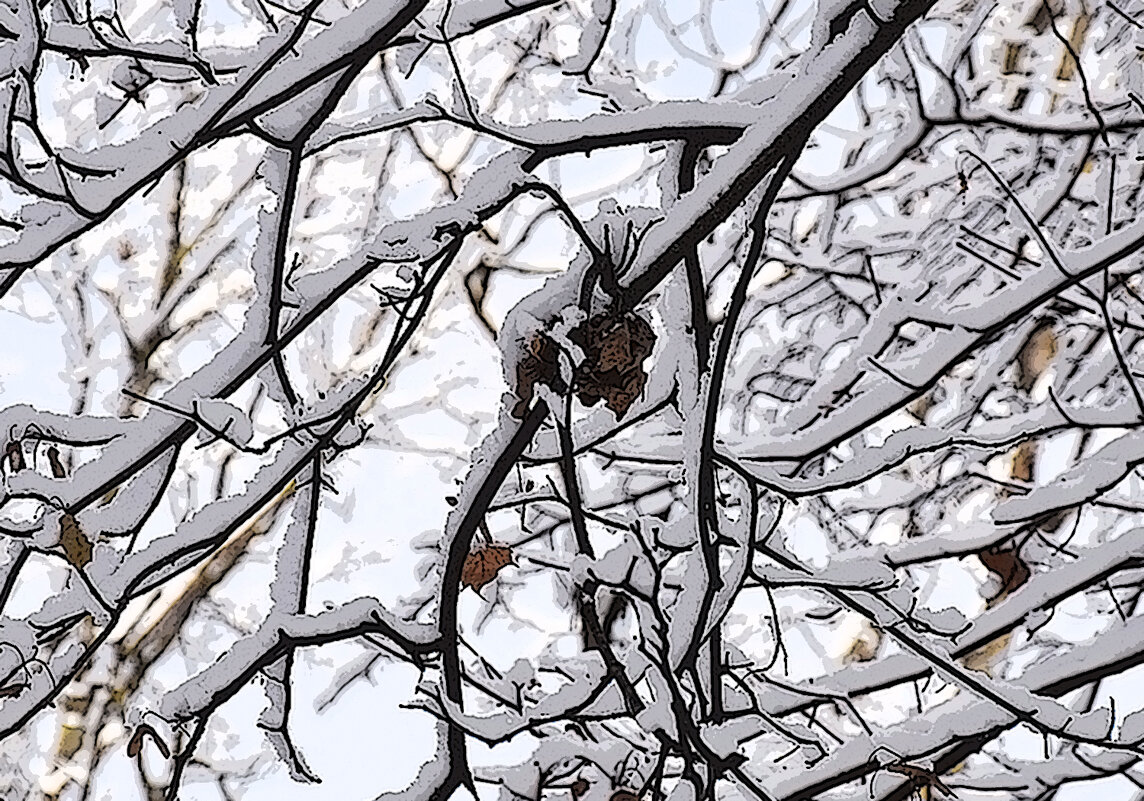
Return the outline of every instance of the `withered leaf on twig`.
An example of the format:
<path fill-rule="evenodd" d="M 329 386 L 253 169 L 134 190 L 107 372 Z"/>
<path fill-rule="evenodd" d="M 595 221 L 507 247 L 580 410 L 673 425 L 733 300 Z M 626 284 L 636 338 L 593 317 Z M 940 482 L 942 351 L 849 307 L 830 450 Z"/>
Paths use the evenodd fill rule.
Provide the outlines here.
<path fill-rule="evenodd" d="M 856 636 L 843 657 L 843 661 L 847 663 L 857 662 L 861 663 L 873 661 L 876 657 L 882 642 L 881 630 L 874 626 L 867 625 L 862 628 Z"/>
<path fill-rule="evenodd" d="M 1011 544 L 1006 546 L 994 545 L 979 552 L 978 557 L 984 566 L 1000 578 L 1001 586 L 997 594 L 989 600 L 987 605 L 991 607 L 1025 584 L 1031 576 L 1031 571 L 1020 555 L 1017 547 Z"/>
<path fill-rule="evenodd" d="M 1018 355 L 1017 360 L 1018 371 L 1017 385 L 1026 392 L 1030 392 L 1040 377 L 1048 368 L 1057 354 L 1057 339 L 1053 322 L 1049 320 L 1041 323 L 1029 336 Z"/>
<path fill-rule="evenodd" d="M 1019 481 L 1028 482 L 1033 480 L 1037 454 L 1037 442 L 1033 440 L 1026 440 L 1021 443 L 1011 452 L 1009 468 L 1010 477 Z"/>
<path fill-rule="evenodd" d="M 92 561 L 92 544 L 71 514 L 66 513 L 62 516 L 60 524 L 61 530 L 60 544 L 63 549 L 65 557 L 70 564 L 81 569 Z"/>
<path fill-rule="evenodd" d="M 467 555 L 463 564 L 461 574 L 461 581 L 462 587 L 471 587 L 478 592 L 496 577 L 500 570 L 512 563 L 512 555 L 510 547 L 497 545 L 484 545 L 476 548 Z"/>
<path fill-rule="evenodd" d="M 557 361 L 557 345 L 544 333 L 536 333 L 530 341 L 528 352 L 516 366 L 516 393 L 519 399 L 511 414 L 518 419 L 523 419 L 526 415 L 528 407 L 535 393 L 535 388 L 538 383 L 544 384 L 552 388 L 558 388 L 559 380 L 559 369 Z"/>
<path fill-rule="evenodd" d="M 655 340 L 654 332 L 646 320 L 632 312 L 622 314 L 610 313 L 597 315 L 569 332 L 569 339 L 583 350 L 585 358 L 573 371 L 578 400 L 586 406 L 595 406 L 600 400 L 620 421 L 644 390 L 648 376 L 642 364 L 651 355 Z M 540 331 L 530 340 L 528 352 L 516 366 L 516 393 L 519 400 L 512 411 L 514 417 L 522 420 L 534 395 L 536 384 L 543 384 L 558 392 L 564 391 L 565 386 L 560 377 L 557 344 L 548 336 Z"/>
<path fill-rule="evenodd" d="M 575 372 L 579 400 L 586 406 L 592 406 L 603 399 L 606 407 L 615 414 L 617 421 L 623 418 L 631 406 L 642 393 L 646 385 L 648 375 L 642 364 L 651 354 L 656 338 L 649 323 L 636 314 L 630 312 L 623 315 L 606 314 L 594 317 L 569 333 L 569 338 L 584 350 L 585 358 Z"/>

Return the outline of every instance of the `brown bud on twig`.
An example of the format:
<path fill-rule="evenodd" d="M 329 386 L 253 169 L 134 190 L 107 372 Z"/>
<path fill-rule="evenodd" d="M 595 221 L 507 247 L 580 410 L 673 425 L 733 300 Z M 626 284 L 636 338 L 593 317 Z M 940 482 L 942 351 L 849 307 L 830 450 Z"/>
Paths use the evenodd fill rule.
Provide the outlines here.
<path fill-rule="evenodd" d="M 47 456 L 51 469 L 53 477 L 57 479 L 65 478 L 66 473 L 60 458 L 58 449 L 54 444 L 47 449 Z"/>
<path fill-rule="evenodd" d="M 5 454 L 9 462 L 10 469 L 14 472 L 18 472 L 25 469 L 25 460 L 23 455 L 21 443 L 17 440 L 8 444 Z"/>

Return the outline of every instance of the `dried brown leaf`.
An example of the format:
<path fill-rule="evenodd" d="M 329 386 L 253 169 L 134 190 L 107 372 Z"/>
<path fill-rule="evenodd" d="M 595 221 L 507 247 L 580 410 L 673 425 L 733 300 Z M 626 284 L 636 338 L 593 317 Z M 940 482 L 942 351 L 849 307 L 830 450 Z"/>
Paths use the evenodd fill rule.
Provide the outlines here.
<path fill-rule="evenodd" d="M 1031 334 L 1022 347 L 1017 359 L 1018 369 L 1018 386 L 1026 392 L 1030 391 L 1038 379 L 1050 365 L 1057 352 L 1057 338 L 1052 321 L 1046 321 L 1037 327 Z"/>
<path fill-rule="evenodd" d="M 1031 571 L 1020 555 L 1019 550 L 1013 545 L 996 545 L 980 551 L 977 555 L 984 566 L 998 577 L 1001 583 L 1001 587 L 996 595 L 988 601 L 988 605 L 992 606 L 1025 584 L 1031 576 Z"/>
<path fill-rule="evenodd" d="M 1026 440 L 1018 445 L 1011 454 L 1010 469 L 1010 476 L 1019 481 L 1029 482 L 1033 480 L 1037 448 L 1037 443 L 1033 440 Z"/>
<path fill-rule="evenodd" d="M 620 421 L 643 391 L 649 376 L 642 364 L 651 354 L 655 340 L 654 332 L 645 319 L 631 312 L 623 315 L 607 314 L 594 317 L 569 333 L 569 338 L 584 350 L 585 359 L 576 369 L 576 383 L 580 402 L 591 407 L 602 400 Z"/>
<path fill-rule="evenodd" d="M 569 339 L 581 348 L 585 356 L 574 372 L 577 395 L 583 405 L 592 406 L 603 400 L 619 421 L 643 392 L 649 377 L 642 364 L 651 355 L 655 341 L 655 334 L 649 323 L 633 312 L 621 314 L 610 312 L 589 319 L 569 332 Z M 527 354 L 516 366 L 516 394 L 519 400 L 512 411 L 514 417 L 523 420 L 538 384 L 543 384 L 558 392 L 563 392 L 566 387 L 560 376 L 557 345 L 547 334 L 540 332 L 532 337 Z"/>
<path fill-rule="evenodd" d="M 83 744 L 83 740 L 85 731 L 80 725 L 70 725 L 66 724 L 60 727 L 59 739 L 56 746 L 56 755 L 65 760 L 69 759 L 79 751 Z"/>
<path fill-rule="evenodd" d="M 875 660 L 882 641 L 881 631 L 873 627 L 867 626 L 858 633 L 843 658 L 843 662 L 850 663 L 857 662 L 861 663 Z"/>
<path fill-rule="evenodd" d="M 997 666 L 1002 662 L 1012 638 L 1012 631 L 1007 633 L 989 642 L 965 656 L 962 661 L 966 669 L 975 671 L 993 677 Z"/>
<path fill-rule="evenodd" d="M 555 388 L 559 381 L 559 369 L 557 361 L 557 345 L 544 333 L 536 333 L 529 344 L 529 352 L 516 366 L 516 393 L 519 400 L 511 414 L 518 419 L 523 419 L 534 395 L 536 384 L 543 384 Z"/>
<path fill-rule="evenodd" d="M 512 555 L 510 547 L 497 545 L 485 545 L 477 548 L 467 555 L 463 564 L 461 574 L 461 581 L 462 587 L 471 587 L 478 592 L 496 577 L 500 570 L 512 563 Z"/>
<path fill-rule="evenodd" d="M 92 544 L 75 519 L 71 514 L 65 513 L 61 520 L 61 532 L 60 543 L 67 561 L 75 567 L 81 569 L 92 561 Z"/>

